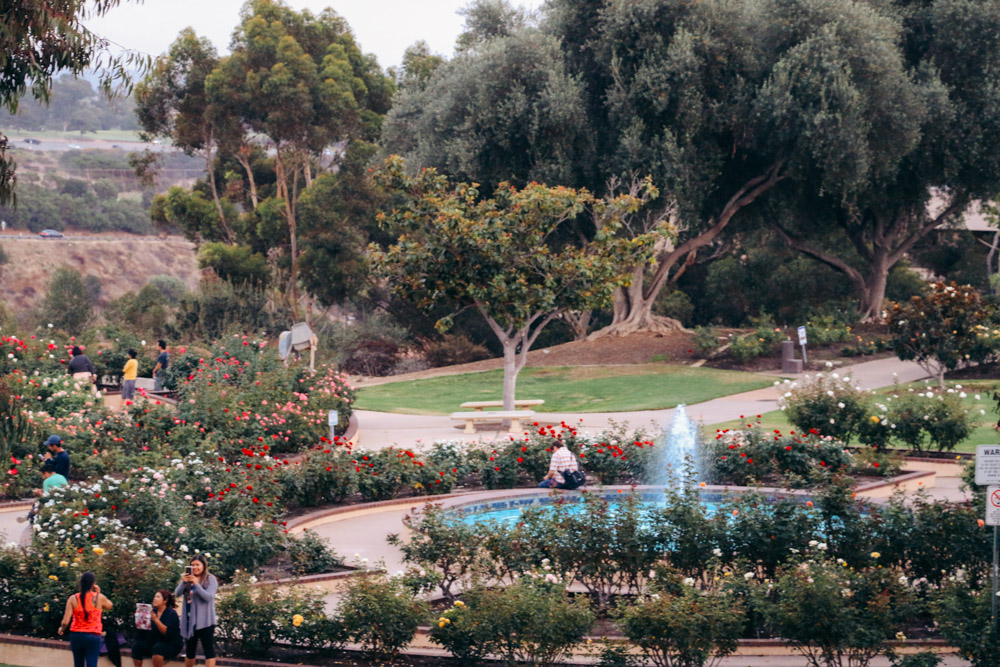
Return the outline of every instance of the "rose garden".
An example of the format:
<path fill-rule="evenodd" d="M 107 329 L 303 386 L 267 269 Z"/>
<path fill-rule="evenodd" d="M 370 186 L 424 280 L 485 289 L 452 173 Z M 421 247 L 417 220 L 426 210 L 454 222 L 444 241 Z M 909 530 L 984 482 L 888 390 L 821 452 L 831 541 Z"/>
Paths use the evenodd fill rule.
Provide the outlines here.
<path fill-rule="evenodd" d="M 229 655 L 322 663 L 358 651 L 370 660 L 405 660 L 410 645 L 428 646 L 465 664 L 487 659 L 541 665 L 588 655 L 604 664 L 702 665 L 764 639 L 800 652 L 814 665 L 865 665 L 878 655 L 932 664 L 946 645 L 977 665 L 997 665 L 996 632 L 990 629 L 990 531 L 982 526 L 983 489 L 972 484 L 968 459 L 956 463 L 953 451 L 969 436 L 979 411 L 969 408 L 971 386 L 895 385 L 876 391 L 859 388 L 847 367 L 774 383 L 787 429 L 769 429 L 752 415 L 735 428 L 697 428 L 695 455 L 667 472 L 666 487 L 647 486 L 661 471 L 670 428 L 637 430 L 623 423 L 599 434 L 540 418 L 522 434 L 400 447 L 351 443 L 345 436 L 357 391 L 335 369 L 284 365 L 266 339 L 237 335 L 177 352 L 169 373 L 176 400 L 143 397 L 112 411 L 90 389 L 60 375 L 71 341 L 45 335 L 3 337 L 3 443 L 10 448 L 2 494 L 15 501 L 38 486 L 38 444 L 48 433 L 60 433 L 73 457 L 73 483 L 47 496 L 27 538 L 3 548 L 2 628 L 12 634 L 53 637 L 64 596 L 80 571 L 92 570 L 117 602 L 112 615 L 128 636 L 133 604 L 174 583 L 192 553 L 206 553 L 221 581 L 219 633 Z M 344 552 L 312 530 L 295 529 L 297 518 L 337 519 L 342 510 L 364 511 L 368 505 L 406 511 L 393 534 L 369 536 L 370 541 L 396 546 L 403 565 L 397 572 Z M 951 451 L 938 465 L 966 465 L 967 501 L 940 500 L 911 480 L 905 449 L 925 457 Z M 548 469 L 553 437 L 570 444 L 591 480 L 584 491 L 529 491 Z M 122 340 L 96 344 L 95 358 L 112 370 Z M 338 416 L 332 440 L 327 415 Z"/>
<path fill-rule="evenodd" d="M 544 0 L 523 8 L 502 0 L 470 0 L 450 57 L 417 40 L 388 68 L 363 49 L 346 17 L 283 0 L 245 0 L 225 49 L 186 27 L 155 57 L 100 37 L 86 26 L 129 0 L 20 0 L 0 17 L 0 573 L 0 667 L 67 664 L 66 630 L 95 657 L 97 638 L 140 659 L 151 600 L 183 595 L 184 636 L 213 665 L 213 636 L 223 665 L 598 665 L 602 667 L 1000 667 L 998 555 L 1000 445 L 1000 0 Z M 102 627 L 87 614 L 88 590 L 107 597 Z M 46 152 L 67 131 L 79 132 L 58 156 Z M 82 143 L 118 124 L 102 150 Z"/>

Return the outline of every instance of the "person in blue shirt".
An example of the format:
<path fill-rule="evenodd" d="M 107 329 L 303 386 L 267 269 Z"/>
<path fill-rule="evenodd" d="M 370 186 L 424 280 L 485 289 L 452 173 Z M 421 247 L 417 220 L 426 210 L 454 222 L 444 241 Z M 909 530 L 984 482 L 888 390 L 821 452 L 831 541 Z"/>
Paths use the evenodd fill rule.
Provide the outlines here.
<path fill-rule="evenodd" d="M 160 352 L 155 366 L 153 371 L 154 381 L 154 391 L 162 391 L 164 388 L 165 372 L 169 364 L 169 354 L 167 350 L 167 343 L 162 339 L 158 341 L 158 345 Z"/>
<path fill-rule="evenodd" d="M 68 479 L 70 472 L 70 459 L 69 454 L 63 447 L 63 441 L 58 435 L 52 435 L 45 441 L 44 445 L 48 448 L 48 452 L 43 455 L 46 460 L 53 460 L 55 467 L 55 472 Z"/>

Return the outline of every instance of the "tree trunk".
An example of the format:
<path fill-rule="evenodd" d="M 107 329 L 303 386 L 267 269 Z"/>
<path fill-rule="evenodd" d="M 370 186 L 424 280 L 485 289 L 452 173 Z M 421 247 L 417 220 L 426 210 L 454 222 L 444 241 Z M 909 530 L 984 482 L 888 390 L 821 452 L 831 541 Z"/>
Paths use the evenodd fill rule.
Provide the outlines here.
<path fill-rule="evenodd" d="M 213 198 L 227 244 L 233 244 L 235 240 L 233 233 L 227 222 L 223 207 L 222 207 L 217 185 L 214 167 L 214 152 L 211 147 L 211 143 L 207 143 L 205 150 L 206 168 Z"/>
<path fill-rule="evenodd" d="M 593 340 L 607 336 L 624 336 L 641 331 L 660 333 L 666 333 L 683 329 L 681 322 L 672 318 L 654 315 L 652 311 L 653 305 L 666 280 L 661 278 L 659 285 L 655 285 L 648 291 L 644 289 L 644 266 L 634 267 L 631 282 L 628 286 L 618 288 L 614 293 L 613 320 L 610 325 L 590 335 L 588 339 Z M 666 270 L 661 274 L 666 277 Z"/>
<path fill-rule="evenodd" d="M 508 411 L 516 409 L 514 403 L 515 399 L 516 381 L 519 370 L 517 366 L 517 358 L 516 351 L 517 341 L 513 338 L 509 338 L 501 341 L 503 345 L 504 372 L 503 383 L 503 410 Z"/>
<path fill-rule="evenodd" d="M 236 157 L 241 166 L 243 167 L 247 175 L 249 184 L 252 208 L 256 210 L 259 200 L 256 183 L 251 165 L 249 159 L 249 151 L 248 147 L 242 146 L 237 152 Z"/>
<path fill-rule="evenodd" d="M 888 275 L 892 266 L 889 262 L 888 252 L 884 249 L 877 248 L 861 289 L 859 305 L 862 321 L 867 322 L 878 321 L 881 317 L 882 305 L 885 299 Z"/>
<path fill-rule="evenodd" d="M 705 230 L 670 250 L 665 250 L 657 255 L 656 269 L 648 287 L 644 283 L 645 266 L 633 267 L 631 284 L 618 289 L 615 294 L 614 317 L 610 325 L 590 335 L 591 340 L 607 336 L 622 336 L 641 331 L 664 333 L 683 329 L 681 323 L 674 319 L 653 315 L 652 310 L 653 304 L 664 286 L 677 280 L 693 263 L 698 251 L 713 242 L 722 232 L 736 213 L 783 180 L 786 176 L 781 173 L 783 162 L 779 160 L 765 172 L 749 180 L 737 190 L 719 213 L 718 217 L 710 220 Z"/>
<path fill-rule="evenodd" d="M 579 341 L 586 340 L 589 332 L 589 328 L 593 312 L 592 310 L 585 310 L 581 311 L 573 311 L 564 313 L 564 319 L 568 322 L 572 329 L 574 334 L 574 340 Z"/>
<path fill-rule="evenodd" d="M 299 305 L 297 281 L 298 277 L 298 252 L 297 223 L 292 201 L 291 193 L 287 183 L 288 175 L 280 151 L 276 147 L 275 161 L 277 188 L 277 194 L 285 200 L 285 215 L 289 233 L 291 265 L 287 291 L 289 295 L 294 319 L 299 321 Z"/>

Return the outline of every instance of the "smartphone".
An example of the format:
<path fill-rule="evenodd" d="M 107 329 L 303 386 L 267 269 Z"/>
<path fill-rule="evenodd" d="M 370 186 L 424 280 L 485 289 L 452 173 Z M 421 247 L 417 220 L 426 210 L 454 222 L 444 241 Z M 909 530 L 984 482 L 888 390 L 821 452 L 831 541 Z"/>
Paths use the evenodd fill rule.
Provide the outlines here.
<path fill-rule="evenodd" d="M 189 576 L 192 575 L 192 566 L 186 566 L 185 569 L 185 575 Z"/>

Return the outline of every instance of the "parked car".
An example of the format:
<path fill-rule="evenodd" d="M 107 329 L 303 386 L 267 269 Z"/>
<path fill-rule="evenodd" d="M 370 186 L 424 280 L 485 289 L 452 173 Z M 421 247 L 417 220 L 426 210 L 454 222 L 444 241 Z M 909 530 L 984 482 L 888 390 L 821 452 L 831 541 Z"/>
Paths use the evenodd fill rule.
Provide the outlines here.
<path fill-rule="evenodd" d="M 81 149 L 81 146 L 77 144 L 68 144 L 68 148 L 73 149 Z"/>
<path fill-rule="evenodd" d="M 39 236 L 43 238 L 63 238 L 64 236 L 62 233 L 56 230 L 46 229 L 39 232 Z"/>
<path fill-rule="evenodd" d="M 41 141 L 33 138 L 25 138 L 24 141 L 25 143 L 39 145 L 37 144 L 41 144 Z"/>

